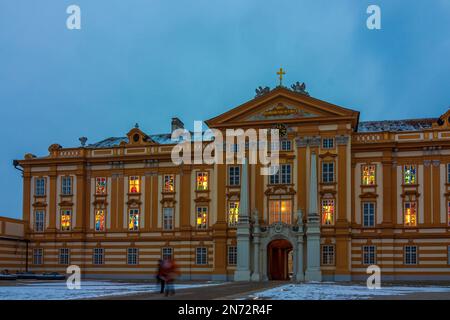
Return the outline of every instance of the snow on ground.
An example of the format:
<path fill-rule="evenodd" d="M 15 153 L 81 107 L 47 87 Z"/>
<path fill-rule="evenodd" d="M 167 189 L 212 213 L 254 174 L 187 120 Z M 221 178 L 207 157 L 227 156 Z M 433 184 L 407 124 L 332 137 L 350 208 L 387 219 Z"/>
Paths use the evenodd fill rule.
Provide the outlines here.
<path fill-rule="evenodd" d="M 369 289 L 364 285 L 348 285 L 332 283 L 306 283 L 302 284 L 291 284 L 278 287 L 250 295 L 250 298 L 257 299 L 261 298 L 279 300 L 343 300 L 366 299 L 372 296 L 386 296 L 401 295 L 422 292 L 450 292 L 450 287 L 436 286 L 425 286 L 421 287 L 413 286 L 388 286 L 377 289 Z"/>
<path fill-rule="evenodd" d="M 151 284 L 127 283 L 104 281 L 81 281 L 81 289 L 68 290 L 65 282 L 25 283 L 9 286 L 0 286 L 0 300 L 58 300 L 79 299 L 92 298 L 104 296 L 125 295 L 143 293 L 155 293 L 159 291 L 159 285 Z M 209 282 L 204 283 L 188 284 L 176 284 L 174 289 L 181 289 L 215 285 L 217 283 Z"/>

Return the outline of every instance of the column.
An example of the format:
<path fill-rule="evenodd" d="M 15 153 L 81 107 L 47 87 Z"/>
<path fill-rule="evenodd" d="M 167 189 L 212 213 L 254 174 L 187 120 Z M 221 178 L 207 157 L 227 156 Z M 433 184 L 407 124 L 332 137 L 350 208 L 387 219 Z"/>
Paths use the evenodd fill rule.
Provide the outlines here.
<path fill-rule="evenodd" d="M 259 216 L 258 212 L 255 208 L 255 210 L 253 214 L 254 223 L 253 232 L 253 272 L 251 276 L 251 280 L 254 281 L 259 281 L 261 280 L 260 269 L 260 237 Z"/>

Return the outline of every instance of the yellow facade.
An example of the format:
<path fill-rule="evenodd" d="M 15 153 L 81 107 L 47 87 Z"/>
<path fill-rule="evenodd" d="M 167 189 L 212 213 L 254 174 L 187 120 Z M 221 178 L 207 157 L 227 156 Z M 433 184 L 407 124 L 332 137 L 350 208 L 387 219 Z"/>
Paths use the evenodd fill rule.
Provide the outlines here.
<path fill-rule="evenodd" d="M 450 243 L 449 205 L 450 124 L 447 113 L 438 118 L 390 122 L 359 122 L 359 112 L 337 106 L 283 87 L 278 87 L 205 123 L 210 127 L 224 131 L 233 128 L 272 128 L 278 124 L 287 130 L 284 139 L 290 141 L 291 147 L 280 151 L 280 163 L 290 165 L 288 180 L 271 183 L 270 177 L 259 175 L 260 164 L 249 166 L 249 211 L 257 210 L 261 227 L 271 224 L 276 212 L 284 214 L 283 221 L 293 224 L 297 223 L 297 213 L 301 210 L 305 223 L 309 207 L 309 171 L 312 153 L 317 155 L 319 208 L 321 224 L 320 236 L 322 265 L 321 269 L 324 279 L 358 279 L 366 276 L 366 268 L 370 263 L 380 266 L 384 277 L 395 279 L 450 279 L 449 253 Z M 233 279 L 236 268 L 233 251 L 236 244 L 236 229 L 232 215 L 239 211 L 240 187 L 229 175 L 239 176 L 226 164 L 192 164 L 174 165 L 171 159 L 172 143 L 164 135 L 149 135 L 134 127 L 124 138 L 106 140 L 101 143 L 73 148 L 64 148 L 56 144 L 50 145 L 48 157 L 36 157 L 28 153 L 19 163 L 23 170 L 23 239 L 29 240 L 28 269 L 37 272 L 52 271 L 65 272 L 68 263 L 79 265 L 84 275 L 92 277 L 150 277 L 156 272 L 157 262 L 163 255 L 171 253 L 178 263 L 183 279 Z M 24 257 L 11 264 L 10 251 L 16 248 L 14 242 L 2 245 L 0 255 L 1 267 L 24 270 Z M 136 252 L 137 264 L 130 264 L 130 252 Z M 39 258 L 35 249 L 43 249 Z"/>

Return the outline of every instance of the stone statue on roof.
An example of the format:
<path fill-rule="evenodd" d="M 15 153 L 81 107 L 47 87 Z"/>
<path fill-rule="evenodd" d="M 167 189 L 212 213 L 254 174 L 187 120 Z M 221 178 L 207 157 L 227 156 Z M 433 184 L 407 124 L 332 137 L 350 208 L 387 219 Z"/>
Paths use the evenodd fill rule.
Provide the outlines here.
<path fill-rule="evenodd" d="M 308 96 L 309 96 L 309 94 L 306 90 L 306 84 L 304 82 L 300 84 L 300 82 L 298 81 L 292 85 L 291 86 L 292 91 L 299 93 L 304 94 Z"/>

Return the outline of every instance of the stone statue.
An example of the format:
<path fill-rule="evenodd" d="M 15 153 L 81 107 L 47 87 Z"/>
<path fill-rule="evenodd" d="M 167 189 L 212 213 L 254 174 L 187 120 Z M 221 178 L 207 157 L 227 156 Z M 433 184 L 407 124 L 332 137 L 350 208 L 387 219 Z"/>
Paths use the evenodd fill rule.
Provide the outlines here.
<path fill-rule="evenodd" d="M 253 220 L 255 225 L 259 225 L 259 213 L 257 209 L 255 208 L 253 211 Z"/>
<path fill-rule="evenodd" d="M 297 81 L 297 82 L 292 85 L 291 86 L 292 90 L 295 92 L 303 94 L 309 96 L 309 94 L 306 90 L 306 84 L 304 82 L 300 84 L 301 83 Z"/>
<path fill-rule="evenodd" d="M 266 87 L 259 86 L 257 89 L 255 89 L 256 94 L 255 97 L 259 97 L 270 92 L 270 88 L 266 86 Z"/>

